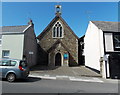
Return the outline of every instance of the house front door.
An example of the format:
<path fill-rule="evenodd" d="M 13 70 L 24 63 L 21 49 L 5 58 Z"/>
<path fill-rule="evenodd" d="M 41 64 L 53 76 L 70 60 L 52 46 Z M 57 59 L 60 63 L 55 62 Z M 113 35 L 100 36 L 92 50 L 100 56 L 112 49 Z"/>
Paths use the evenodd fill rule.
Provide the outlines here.
<path fill-rule="evenodd" d="M 112 78 L 116 78 L 120 79 L 120 54 L 110 54 L 109 60 L 110 64 L 110 77 Z"/>

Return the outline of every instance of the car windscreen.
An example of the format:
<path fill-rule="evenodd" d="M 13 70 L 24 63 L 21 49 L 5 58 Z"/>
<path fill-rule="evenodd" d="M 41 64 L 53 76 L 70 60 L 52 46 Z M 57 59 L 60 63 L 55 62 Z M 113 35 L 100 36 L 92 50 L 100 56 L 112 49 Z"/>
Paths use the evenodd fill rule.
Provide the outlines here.
<path fill-rule="evenodd" d="M 19 65 L 23 67 L 27 67 L 27 65 L 26 61 L 23 61 L 21 60 Z"/>

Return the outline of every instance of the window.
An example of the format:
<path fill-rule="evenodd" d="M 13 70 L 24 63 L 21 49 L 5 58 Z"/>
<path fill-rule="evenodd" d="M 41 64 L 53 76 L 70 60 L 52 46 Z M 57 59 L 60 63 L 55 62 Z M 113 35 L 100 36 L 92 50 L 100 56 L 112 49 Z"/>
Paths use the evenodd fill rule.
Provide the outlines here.
<path fill-rule="evenodd" d="M 56 22 L 54 26 L 53 27 L 53 38 L 62 38 L 63 36 L 63 28 L 61 23 L 60 22 Z"/>
<path fill-rule="evenodd" d="M 15 66 L 17 62 L 15 61 L 11 61 L 10 67 L 11 66 Z"/>
<path fill-rule="evenodd" d="M 15 61 L 5 60 L 1 60 L 0 62 L 0 66 L 15 66 L 17 62 Z"/>
<path fill-rule="evenodd" d="M 116 51 L 120 51 L 120 34 L 116 33 L 114 33 L 113 35 L 114 47 L 115 52 Z"/>
<path fill-rule="evenodd" d="M 2 53 L 3 54 L 2 57 L 5 58 L 9 58 L 9 56 L 10 52 L 7 50 L 3 50 Z"/>
<path fill-rule="evenodd" d="M 20 64 L 18 64 L 22 67 L 27 67 L 27 65 L 26 61 L 20 61 Z"/>
<path fill-rule="evenodd" d="M 10 60 L 2 60 L 0 63 L 1 66 L 10 66 Z"/>

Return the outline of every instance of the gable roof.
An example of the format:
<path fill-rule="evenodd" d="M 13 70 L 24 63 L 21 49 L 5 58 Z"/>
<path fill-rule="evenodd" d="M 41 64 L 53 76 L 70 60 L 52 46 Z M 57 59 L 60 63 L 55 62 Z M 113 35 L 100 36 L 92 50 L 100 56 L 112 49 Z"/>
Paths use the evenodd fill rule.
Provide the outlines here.
<path fill-rule="evenodd" d="M 69 49 L 58 39 L 52 46 L 52 47 L 47 50 L 48 53 L 55 49 L 58 44 L 61 43 L 61 44 L 69 53 Z"/>
<path fill-rule="evenodd" d="M 5 33 L 23 33 L 25 32 L 23 31 L 29 27 L 29 25 L 23 25 L 21 26 L 6 26 L 0 27 L 0 32 L 4 34 Z"/>
<path fill-rule="evenodd" d="M 54 25 L 56 21 L 60 19 L 62 21 L 67 28 L 68 26 L 68 28 L 77 39 L 79 39 L 77 36 L 68 25 L 65 21 L 60 15 L 56 15 L 55 17 L 48 25 L 42 32 L 41 34 L 36 37 L 40 39 L 41 39 L 52 26 Z"/>
<path fill-rule="evenodd" d="M 120 32 L 120 27 L 118 27 L 120 24 L 120 22 L 116 22 L 102 21 L 90 21 L 93 23 L 99 28 L 104 31 L 106 31 L 111 32 L 109 31 L 114 32 Z"/>

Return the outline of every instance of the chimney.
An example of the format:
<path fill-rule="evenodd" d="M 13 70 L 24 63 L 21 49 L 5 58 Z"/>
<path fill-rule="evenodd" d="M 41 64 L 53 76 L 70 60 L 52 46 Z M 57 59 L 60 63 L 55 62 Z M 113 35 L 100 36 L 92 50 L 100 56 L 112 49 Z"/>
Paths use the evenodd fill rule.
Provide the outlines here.
<path fill-rule="evenodd" d="M 32 19 L 30 19 L 28 23 L 28 25 L 34 26 Z"/>

